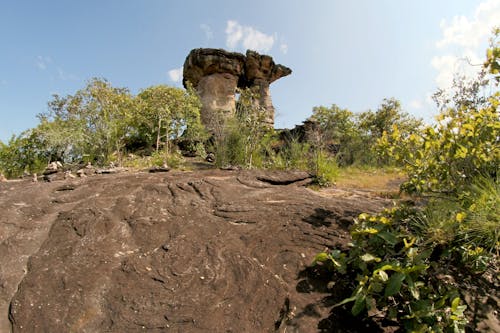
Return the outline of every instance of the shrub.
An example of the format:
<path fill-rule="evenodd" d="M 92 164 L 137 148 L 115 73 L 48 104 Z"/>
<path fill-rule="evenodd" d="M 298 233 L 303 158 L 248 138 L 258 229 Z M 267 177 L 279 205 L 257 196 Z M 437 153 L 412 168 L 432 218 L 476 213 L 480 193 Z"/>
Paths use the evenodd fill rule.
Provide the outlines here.
<path fill-rule="evenodd" d="M 403 207 L 388 210 L 376 215 L 360 214 L 351 231 L 352 241 L 349 251 L 334 250 L 330 252 L 319 253 L 314 260 L 314 265 L 324 265 L 347 279 L 354 277 L 356 282 L 353 286 L 354 290 L 351 296 L 338 303 L 334 307 L 352 303 L 351 311 L 353 315 L 370 312 L 375 312 L 390 320 L 398 321 L 407 331 L 420 332 L 441 332 L 451 330 L 462 332 L 467 321 L 464 316 L 465 306 L 461 302 L 458 291 L 453 285 L 444 283 L 436 278 L 437 272 L 430 259 L 433 248 L 422 243 L 423 238 L 411 231 L 409 222 L 414 213 L 411 209 Z"/>

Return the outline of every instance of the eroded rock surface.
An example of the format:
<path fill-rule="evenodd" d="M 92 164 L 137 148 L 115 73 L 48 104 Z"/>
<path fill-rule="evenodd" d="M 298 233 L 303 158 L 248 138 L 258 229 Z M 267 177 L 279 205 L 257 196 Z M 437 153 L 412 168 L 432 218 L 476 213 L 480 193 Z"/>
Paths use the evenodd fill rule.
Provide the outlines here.
<path fill-rule="evenodd" d="M 315 275 L 315 271 L 307 268 L 317 252 L 337 246 L 344 247 L 349 242 L 348 229 L 359 212 L 377 211 L 393 202 L 358 191 L 354 193 L 332 189 L 318 193 L 301 186 L 309 181 L 309 174 L 301 172 L 234 171 L 208 170 L 193 172 L 99 174 L 87 177 L 34 183 L 29 180 L 0 182 L 0 332 L 310 332 L 394 332 L 393 327 L 374 327 L 372 322 L 351 317 L 349 307 L 331 312 L 333 305 L 351 294 L 350 288 L 338 281 L 328 290 L 330 274 Z M 498 294 L 495 289 L 483 289 L 489 292 L 477 298 L 465 299 L 466 303 L 479 302 L 487 306 L 488 317 L 478 319 L 474 331 L 485 332 L 498 331 Z"/>
<path fill-rule="evenodd" d="M 299 272 L 309 265 L 315 254 L 327 247 L 345 243 L 348 239 L 345 217 L 358 215 L 359 210 L 378 210 L 383 204 L 360 199 L 324 198 L 301 186 L 309 178 L 306 173 L 280 173 L 208 170 L 194 173 L 124 173 L 50 182 L 5 182 L 0 184 L 2 213 L 0 220 L 0 332 L 33 332 L 273 332 L 292 324 L 300 332 L 315 332 L 321 315 L 328 316 L 328 307 L 314 305 L 318 315 L 307 315 L 311 304 L 320 304 L 324 293 L 302 290 Z"/>
<path fill-rule="evenodd" d="M 266 112 L 265 123 L 272 128 L 274 124 L 274 109 L 269 88 L 270 84 L 280 78 L 291 74 L 291 70 L 283 65 L 275 64 L 272 57 L 248 50 L 246 55 L 234 52 L 229 52 L 219 49 L 193 49 L 184 61 L 183 80 L 185 87 L 189 81 L 197 91 L 202 102 L 201 120 L 209 129 L 214 130 L 221 112 L 223 117 L 232 114 L 235 108 L 237 88 L 250 88 L 260 96 L 255 106 L 262 107 Z"/>

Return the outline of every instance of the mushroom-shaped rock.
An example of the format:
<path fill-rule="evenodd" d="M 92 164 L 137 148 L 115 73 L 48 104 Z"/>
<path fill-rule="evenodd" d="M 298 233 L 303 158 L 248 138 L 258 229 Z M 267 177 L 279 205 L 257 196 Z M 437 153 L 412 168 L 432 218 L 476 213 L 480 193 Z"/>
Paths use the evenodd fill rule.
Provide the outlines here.
<path fill-rule="evenodd" d="M 239 53 L 226 51 L 221 49 L 214 49 L 201 48 L 197 49 L 193 49 L 186 58 L 183 69 L 183 82 L 185 86 L 188 81 L 195 87 L 197 86 L 202 78 L 213 74 L 229 74 L 238 78 L 244 73 L 245 60 L 245 56 Z"/>
<path fill-rule="evenodd" d="M 239 80 L 244 71 L 244 65 L 245 57 L 239 53 L 229 52 L 219 49 L 195 49 L 190 52 L 185 61 L 183 72 L 183 82 L 185 87 L 189 81 L 196 90 L 202 102 L 201 120 L 204 125 L 211 130 L 215 130 L 220 120 L 220 110 L 224 113 L 229 113 L 234 111 L 236 102 L 235 95 Z"/>
<path fill-rule="evenodd" d="M 261 55 L 254 51 L 249 50 L 246 52 L 245 67 L 245 78 L 247 82 L 247 85 L 251 86 L 255 80 L 266 80 L 269 84 L 280 78 L 291 74 L 292 73 L 291 69 L 285 66 L 279 64 L 275 64 L 272 57 L 267 55 Z"/>
<path fill-rule="evenodd" d="M 195 49 L 190 52 L 185 61 L 183 72 L 183 83 L 186 88 L 190 82 L 196 90 L 202 102 L 201 119 L 204 125 L 211 131 L 215 131 L 223 119 L 219 118 L 234 114 L 236 103 L 236 96 L 237 88 L 251 88 L 260 96 L 256 104 L 266 110 L 266 118 L 264 122 L 271 127 L 274 125 L 274 108 L 272 104 L 269 88 L 270 83 L 284 76 L 291 74 L 291 70 L 283 65 L 276 65 L 270 56 L 260 54 L 254 51 L 247 51 L 246 56 L 240 53 L 230 52 L 220 49 Z"/>
<path fill-rule="evenodd" d="M 245 71 L 245 85 L 250 88 L 259 95 L 259 99 L 256 104 L 260 107 L 266 110 L 266 115 L 263 121 L 270 127 L 274 127 L 274 106 L 273 106 L 269 87 L 271 83 L 280 78 L 291 74 L 291 69 L 282 65 L 275 64 L 271 56 L 265 55 L 261 55 L 254 51 L 249 50 L 246 52 Z"/>

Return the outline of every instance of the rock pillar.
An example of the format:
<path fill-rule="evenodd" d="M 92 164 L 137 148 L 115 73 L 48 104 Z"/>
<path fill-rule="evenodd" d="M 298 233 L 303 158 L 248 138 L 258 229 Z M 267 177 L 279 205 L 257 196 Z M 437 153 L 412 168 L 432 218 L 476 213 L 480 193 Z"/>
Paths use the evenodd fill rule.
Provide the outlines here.
<path fill-rule="evenodd" d="M 249 88 L 258 94 L 259 97 L 255 105 L 266 110 L 265 123 L 270 127 L 274 127 L 274 109 L 269 88 L 270 84 L 281 77 L 289 75 L 293 71 L 282 65 L 276 65 L 271 56 L 260 54 L 254 51 L 247 51 L 246 56 L 242 54 L 218 49 L 194 49 L 189 54 L 184 62 L 183 82 L 186 87 L 188 83 L 191 83 L 199 95 L 202 103 L 201 120 L 208 129 L 214 131 L 220 120 L 220 114 L 224 117 L 233 115 L 235 111 L 236 96 L 237 88 L 243 89 Z"/>

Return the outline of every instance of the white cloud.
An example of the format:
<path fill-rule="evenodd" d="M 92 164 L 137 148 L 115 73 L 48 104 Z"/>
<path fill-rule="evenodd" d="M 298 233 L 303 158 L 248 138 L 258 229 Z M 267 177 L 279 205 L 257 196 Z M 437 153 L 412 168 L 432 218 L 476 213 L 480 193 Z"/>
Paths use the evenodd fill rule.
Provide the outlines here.
<path fill-rule="evenodd" d="M 70 73 L 65 72 L 61 67 L 57 67 L 57 74 L 59 79 L 63 81 L 73 80 L 78 80 L 78 78 L 77 76 Z"/>
<path fill-rule="evenodd" d="M 409 102 L 409 107 L 416 110 L 421 109 L 422 109 L 423 105 L 423 102 L 421 100 L 417 99 L 416 99 Z"/>
<path fill-rule="evenodd" d="M 496 0 L 487 0 L 479 4 L 474 13 L 473 17 L 469 19 L 465 16 L 456 16 L 451 19 L 451 22 L 447 22 L 446 20 L 442 20 L 440 25 L 443 31 L 443 38 L 436 43 L 437 46 L 441 48 L 447 45 L 457 45 L 468 48 L 474 48 L 479 46 L 481 42 L 491 35 L 492 28 L 496 25 L 500 25 L 500 1 Z"/>
<path fill-rule="evenodd" d="M 200 27 L 203 31 L 205 35 L 206 40 L 208 41 L 212 40 L 214 35 L 213 32 L 211 28 L 208 24 L 201 24 Z"/>
<path fill-rule="evenodd" d="M 230 21 L 227 21 L 226 31 L 225 29 L 226 35 L 226 44 L 229 48 L 233 49 L 237 47 L 237 45 L 243 37 L 243 29 L 241 25 L 239 25 L 237 21 L 228 20 Z"/>
<path fill-rule="evenodd" d="M 288 50 L 288 45 L 285 43 L 281 43 L 280 45 L 280 49 L 283 54 L 287 54 Z"/>
<path fill-rule="evenodd" d="M 183 75 L 183 66 L 182 66 L 179 68 L 170 70 L 169 72 L 168 70 L 168 75 L 171 81 L 178 83 L 182 81 Z"/>
<path fill-rule="evenodd" d="M 52 62 L 51 58 L 50 57 L 42 56 L 37 56 L 36 61 L 36 66 L 41 70 L 46 70 L 48 65 Z"/>
<path fill-rule="evenodd" d="M 453 17 L 450 21 L 442 20 L 440 25 L 442 30 L 443 35 L 441 39 L 436 42 L 436 47 L 443 52 L 432 59 L 431 64 L 438 72 L 436 78 L 436 82 L 440 88 L 450 88 L 454 76 L 457 72 L 470 77 L 477 73 L 479 66 L 472 66 L 469 64 L 481 64 L 484 57 L 484 47 L 491 34 L 493 27 L 500 24 L 500 0 L 486 0 L 478 5 L 473 14 L 468 17 L 463 15 Z"/>
<path fill-rule="evenodd" d="M 453 77 L 457 71 L 457 59 L 455 56 L 447 55 L 441 56 L 436 56 L 431 60 L 431 64 L 436 70 L 437 68 L 438 73 L 435 79 L 436 83 L 439 87 L 444 88 L 449 87 L 453 80 Z"/>
<path fill-rule="evenodd" d="M 262 52 L 266 52 L 270 51 L 273 46 L 275 41 L 275 37 L 261 32 L 258 30 L 250 26 L 241 26 L 238 22 L 230 19 L 227 23 L 225 32 L 226 34 L 226 46 L 231 49 L 235 49 L 241 47 L 245 49 L 250 49 L 256 51 Z"/>
<path fill-rule="evenodd" d="M 35 64 L 39 70 L 44 71 L 48 76 L 52 80 L 58 79 L 64 81 L 72 80 L 70 81 L 78 80 L 78 77 L 75 75 L 64 71 L 62 67 L 58 65 L 55 61 L 53 61 L 51 57 L 45 56 L 36 56 Z"/>

